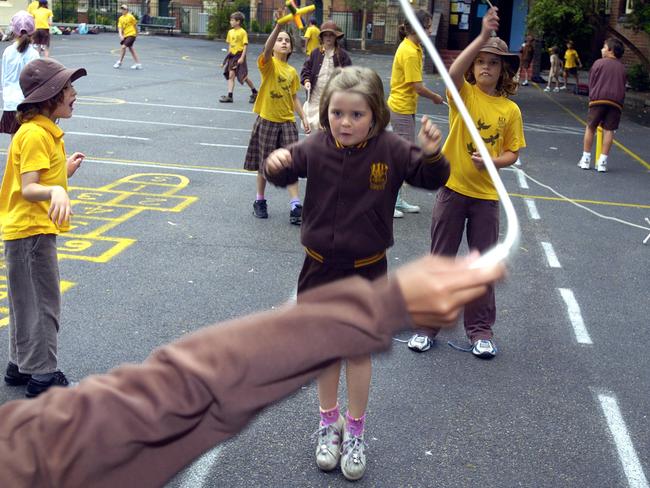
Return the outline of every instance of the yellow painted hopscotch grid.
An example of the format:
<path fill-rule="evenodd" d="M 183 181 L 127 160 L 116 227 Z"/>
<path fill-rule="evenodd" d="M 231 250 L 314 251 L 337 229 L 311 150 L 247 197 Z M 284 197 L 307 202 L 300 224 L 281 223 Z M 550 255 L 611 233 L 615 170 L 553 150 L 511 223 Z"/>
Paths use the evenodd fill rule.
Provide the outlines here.
<path fill-rule="evenodd" d="M 59 260 L 70 259 L 101 263 L 106 263 L 136 242 L 134 238 L 106 236 L 107 232 L 145 211 L 172 212 L 177 213 L 184 210 L 199 198 L 192 196 L 175 195 L 189 184 L 189 180 L 186 176 L 158 173 L 133 174 L 98 188 L 80 187 L 72 186 L 68 189 L 73 209 L 70 231 L 57 237 L 58 255 Z M 0 328 L 8 324 L 7 282 L 3 252 L 0 261 Z M 65 292 L 74 286 L 75 282 L 61 281 L 61 291 Z"/>

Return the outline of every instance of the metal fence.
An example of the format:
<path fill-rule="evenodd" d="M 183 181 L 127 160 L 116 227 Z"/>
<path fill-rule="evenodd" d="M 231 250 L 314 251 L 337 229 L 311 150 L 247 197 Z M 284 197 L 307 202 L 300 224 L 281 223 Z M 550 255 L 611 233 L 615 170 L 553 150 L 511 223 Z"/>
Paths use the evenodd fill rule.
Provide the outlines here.
<path fill-rule="evenodd" d="M 324 17 L 334 20 L 344 33 L 347 40 L 358 40 L 363 36 L 372 44 L 398 44 L 398 26 L 404 19 L 398 7 L 391 2 L 367 13 L 366 25 L 363 25 L 363 13 L 359 11 L 336 11 L 324 12 Z M 125 0 L 53 0 L 50 7 L 54 15 L 54 23 L 65 23 L 72 24 L 85 23 L 109 26 L 115 26 L 120 14 L 119 7 Z M 175 1 L 166 12 L 160 14 L 176 18 L 176 31 L 189 35 L 208 35 L 209 17 L 219 14 L 213 8 L 209 10 L 201 6 L 189 6 L 177 5 Z M 275 21 L 273 8 L 256 8 L 251 19 L 251 9 L 241 9 L 246 18 L 245 23 L 246 29 L 251 33 L 270 33 Z M 129 9 L 138 19 L 142 18 L 147 4 L 143 1 L 138 3 L 129 3 Z M 230 12 L 234 7 L 230 5 L 226 7 Z M 306 24 L 309 19 L 303 19 Z"/>

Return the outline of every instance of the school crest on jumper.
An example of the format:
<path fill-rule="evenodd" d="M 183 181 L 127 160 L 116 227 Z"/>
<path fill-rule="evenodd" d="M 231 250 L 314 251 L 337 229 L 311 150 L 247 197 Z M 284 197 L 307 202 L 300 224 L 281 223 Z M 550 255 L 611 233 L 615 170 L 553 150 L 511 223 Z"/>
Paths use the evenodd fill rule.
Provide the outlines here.
<path fill-rule="evenodd" d="M 388 179 L 388 164 L 381 162 L 375 162 L 370 165 L 371 168 L 370 173 L 370 190 L 384 190 Z"/>

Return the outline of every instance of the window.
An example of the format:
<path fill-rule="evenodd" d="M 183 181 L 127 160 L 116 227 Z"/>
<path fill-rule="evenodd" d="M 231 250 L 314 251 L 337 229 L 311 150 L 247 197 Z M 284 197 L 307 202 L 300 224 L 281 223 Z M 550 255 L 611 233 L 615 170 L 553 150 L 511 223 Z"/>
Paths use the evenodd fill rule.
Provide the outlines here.
<path fill-rule="evenodd" d="M 633 0 L 626 0 L 625 5 L 625 14 L 629 14 L 633 12 L 634 8 L 634 5 L 635 1 Z"/>

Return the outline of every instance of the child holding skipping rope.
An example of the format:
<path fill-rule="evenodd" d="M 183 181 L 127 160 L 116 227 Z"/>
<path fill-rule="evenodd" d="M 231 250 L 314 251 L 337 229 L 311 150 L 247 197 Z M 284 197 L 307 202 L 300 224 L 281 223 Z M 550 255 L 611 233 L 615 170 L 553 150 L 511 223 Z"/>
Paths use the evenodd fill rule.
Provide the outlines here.
<path fill-rule="evenodd" d="M 442 136 L 437 127 L 424 116 L 419 136 L 420 147 L 386 130 L 390 117 L 381 80 L 375 72 L 367 68 L 352 66 L 337 69 L 325 87 L 320 103 L 320 123 L 323 130 L 288 148 L 275 150 L 265 161 L 264 174 L 272 184 L 284 187 L 296 183 L 299 177 L 307 177 L 307 182 L 301 240 L 307 251 L 298 281 L 298 304 L 307 290 L 342 278 L 356 275 L 368 279 L 384 277 L 387 271 L 386 250 L 393 245 L 393 211 L 398 192 L 404 181 L 414 186 L 430 189 L 437 189 L 447 181 L 450 166 L 440 152 Z M 339 413 L 338 390 L 341 361 L 332 364 L 318 379 L 320 414 L 316 462 L 320 469 L 327 471 L 335 469 L 340 458 L 342 472 L 347 479 L 356 480 L 364 475 L 366 464 L 364 429 L 371 374 L 371 360 L 369 354 L 346 358 L 346 373 L 348 392 L 348 410 L 344 417 Z"/>

